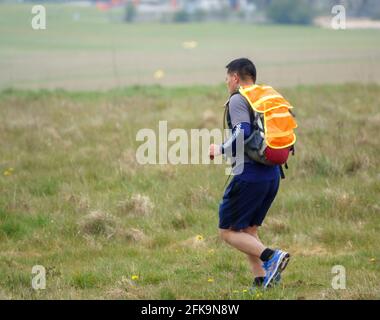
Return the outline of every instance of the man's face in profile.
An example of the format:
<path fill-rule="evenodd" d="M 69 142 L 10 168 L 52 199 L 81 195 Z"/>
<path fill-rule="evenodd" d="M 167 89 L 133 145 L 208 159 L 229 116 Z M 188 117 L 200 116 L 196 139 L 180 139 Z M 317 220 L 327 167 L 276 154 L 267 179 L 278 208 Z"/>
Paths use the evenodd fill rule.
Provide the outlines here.
<path fill-rule="evenodd" d="M 239 86 L 239 78 L 237 74 L 238 73 L 227 73 L 225 81 L 229 92 L 231 94 L 237 90 Z"/>

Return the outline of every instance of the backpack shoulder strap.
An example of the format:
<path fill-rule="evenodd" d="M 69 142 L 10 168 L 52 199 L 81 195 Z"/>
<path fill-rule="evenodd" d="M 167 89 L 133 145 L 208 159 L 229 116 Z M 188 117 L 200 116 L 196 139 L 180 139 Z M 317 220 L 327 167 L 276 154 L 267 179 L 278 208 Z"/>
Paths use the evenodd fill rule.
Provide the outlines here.
<path fill-rule="evenodd" d="M 238 94 L 242 97 L 243 97 L 246 102 L 246 104 L 249 114 L 250 118 L 250 122 L 252 129 L 255 129 L 256 122 L 255 119 L 255 111 L 251 108 L 249 103 L 247 99 L 242 95 L 241 95 L 239 91 L 235 91 L 237 92 L 232 93 L 229 98 L 225 105 L 225 114 L 224 118 L 230 128 L 231 127 L 231 123 L 229 117 L 228 110 L 229 112 L 229 105 L 231 97 L 237 94 Z"/>

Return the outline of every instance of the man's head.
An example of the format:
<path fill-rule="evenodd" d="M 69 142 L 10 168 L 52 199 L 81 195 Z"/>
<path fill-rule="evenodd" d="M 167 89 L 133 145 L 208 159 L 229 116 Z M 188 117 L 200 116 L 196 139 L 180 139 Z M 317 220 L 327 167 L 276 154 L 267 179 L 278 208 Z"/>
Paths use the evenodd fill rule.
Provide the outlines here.
<path fill-rule="evenodd" d="M 238 89 L 240 85 L 250 85 L 255 84 L 256 80 L 256 68 L 252 61 L 246 58 L 242 58 L 231 61 L 226 67 L 227 71 L 226 82 L 229 92 L 232 93 Z"/>

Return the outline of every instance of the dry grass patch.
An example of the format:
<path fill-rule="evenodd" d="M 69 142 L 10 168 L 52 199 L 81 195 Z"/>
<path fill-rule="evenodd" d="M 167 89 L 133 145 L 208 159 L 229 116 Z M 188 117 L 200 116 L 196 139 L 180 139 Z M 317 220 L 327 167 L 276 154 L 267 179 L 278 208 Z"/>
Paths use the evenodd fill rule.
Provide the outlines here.
<path fill-rule="evenodd" d="M 287 233 L 290 231 L 290 228 L 286 220 L 287 219 L 282 218 L 282 219 L 271 217 L 267 217 L 266 221 L 265 222 L 265 229 L 267 229 L 272 232 L 276 234 L 280 234 Z"/>
<path fill-rule="evenodd" d="M 133 194 L 129 199 L 122 201 L 119 202 L 118 205 L 119 212 L 130 215 L 130 214 L 138 216 L 145 216 L 150 215 L 153 211 L 154 207 L 155 207 L 149 196 L 140 194 Z"/>
<path fill-rule="evenodd" d="M 147 236 L 146 236 L 144 232 L 136 228 L 129 228 L 123 232 L 126 239 L 133 242 L 146 242 L 150 240 L 151 239 Z"/>
<path fill-rule="evenodd" d="M 105 236 L 109 238 L 113 237 L 117 231 L 117 222 L 116 218 L 109 214 L 105 212 L 99 211 L 93 211 L 87 215 L 83 217 L 79 223 L 80 231 L 85 235 L 101 235 Z"/>

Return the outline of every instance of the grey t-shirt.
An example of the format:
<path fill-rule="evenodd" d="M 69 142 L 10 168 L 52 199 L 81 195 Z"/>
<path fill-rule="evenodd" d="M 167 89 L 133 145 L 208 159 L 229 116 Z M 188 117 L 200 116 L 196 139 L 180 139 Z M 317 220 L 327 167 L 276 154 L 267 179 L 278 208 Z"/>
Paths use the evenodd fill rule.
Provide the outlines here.
<path fill-rule="evenodd" d="M 250 115 L 248 109 L 249 111 L 250 106 L 245 98 L 240 94 L 235 94 L 230 98 L 229 105 L 229 113 L 231 121 L 232 127 L 239 123 L 246 122 L 246 123 L 250 123 Z"/>
<path fill-rule="evenodd" d="M 229 105 L 229 113 L 232 126 L 233 127 L 239 123 L 244 123 L 242 122 L 250 123 L 250 115 L 248 110 L 250 110 L 247 108 L 251 108 L 247 100 L 240 94 L 235 94 L 230 98 Z M 244 162 L 248 162 L 252 163 L 253 161 L 249 159 L 247 155 L 244 155 Z"/>

